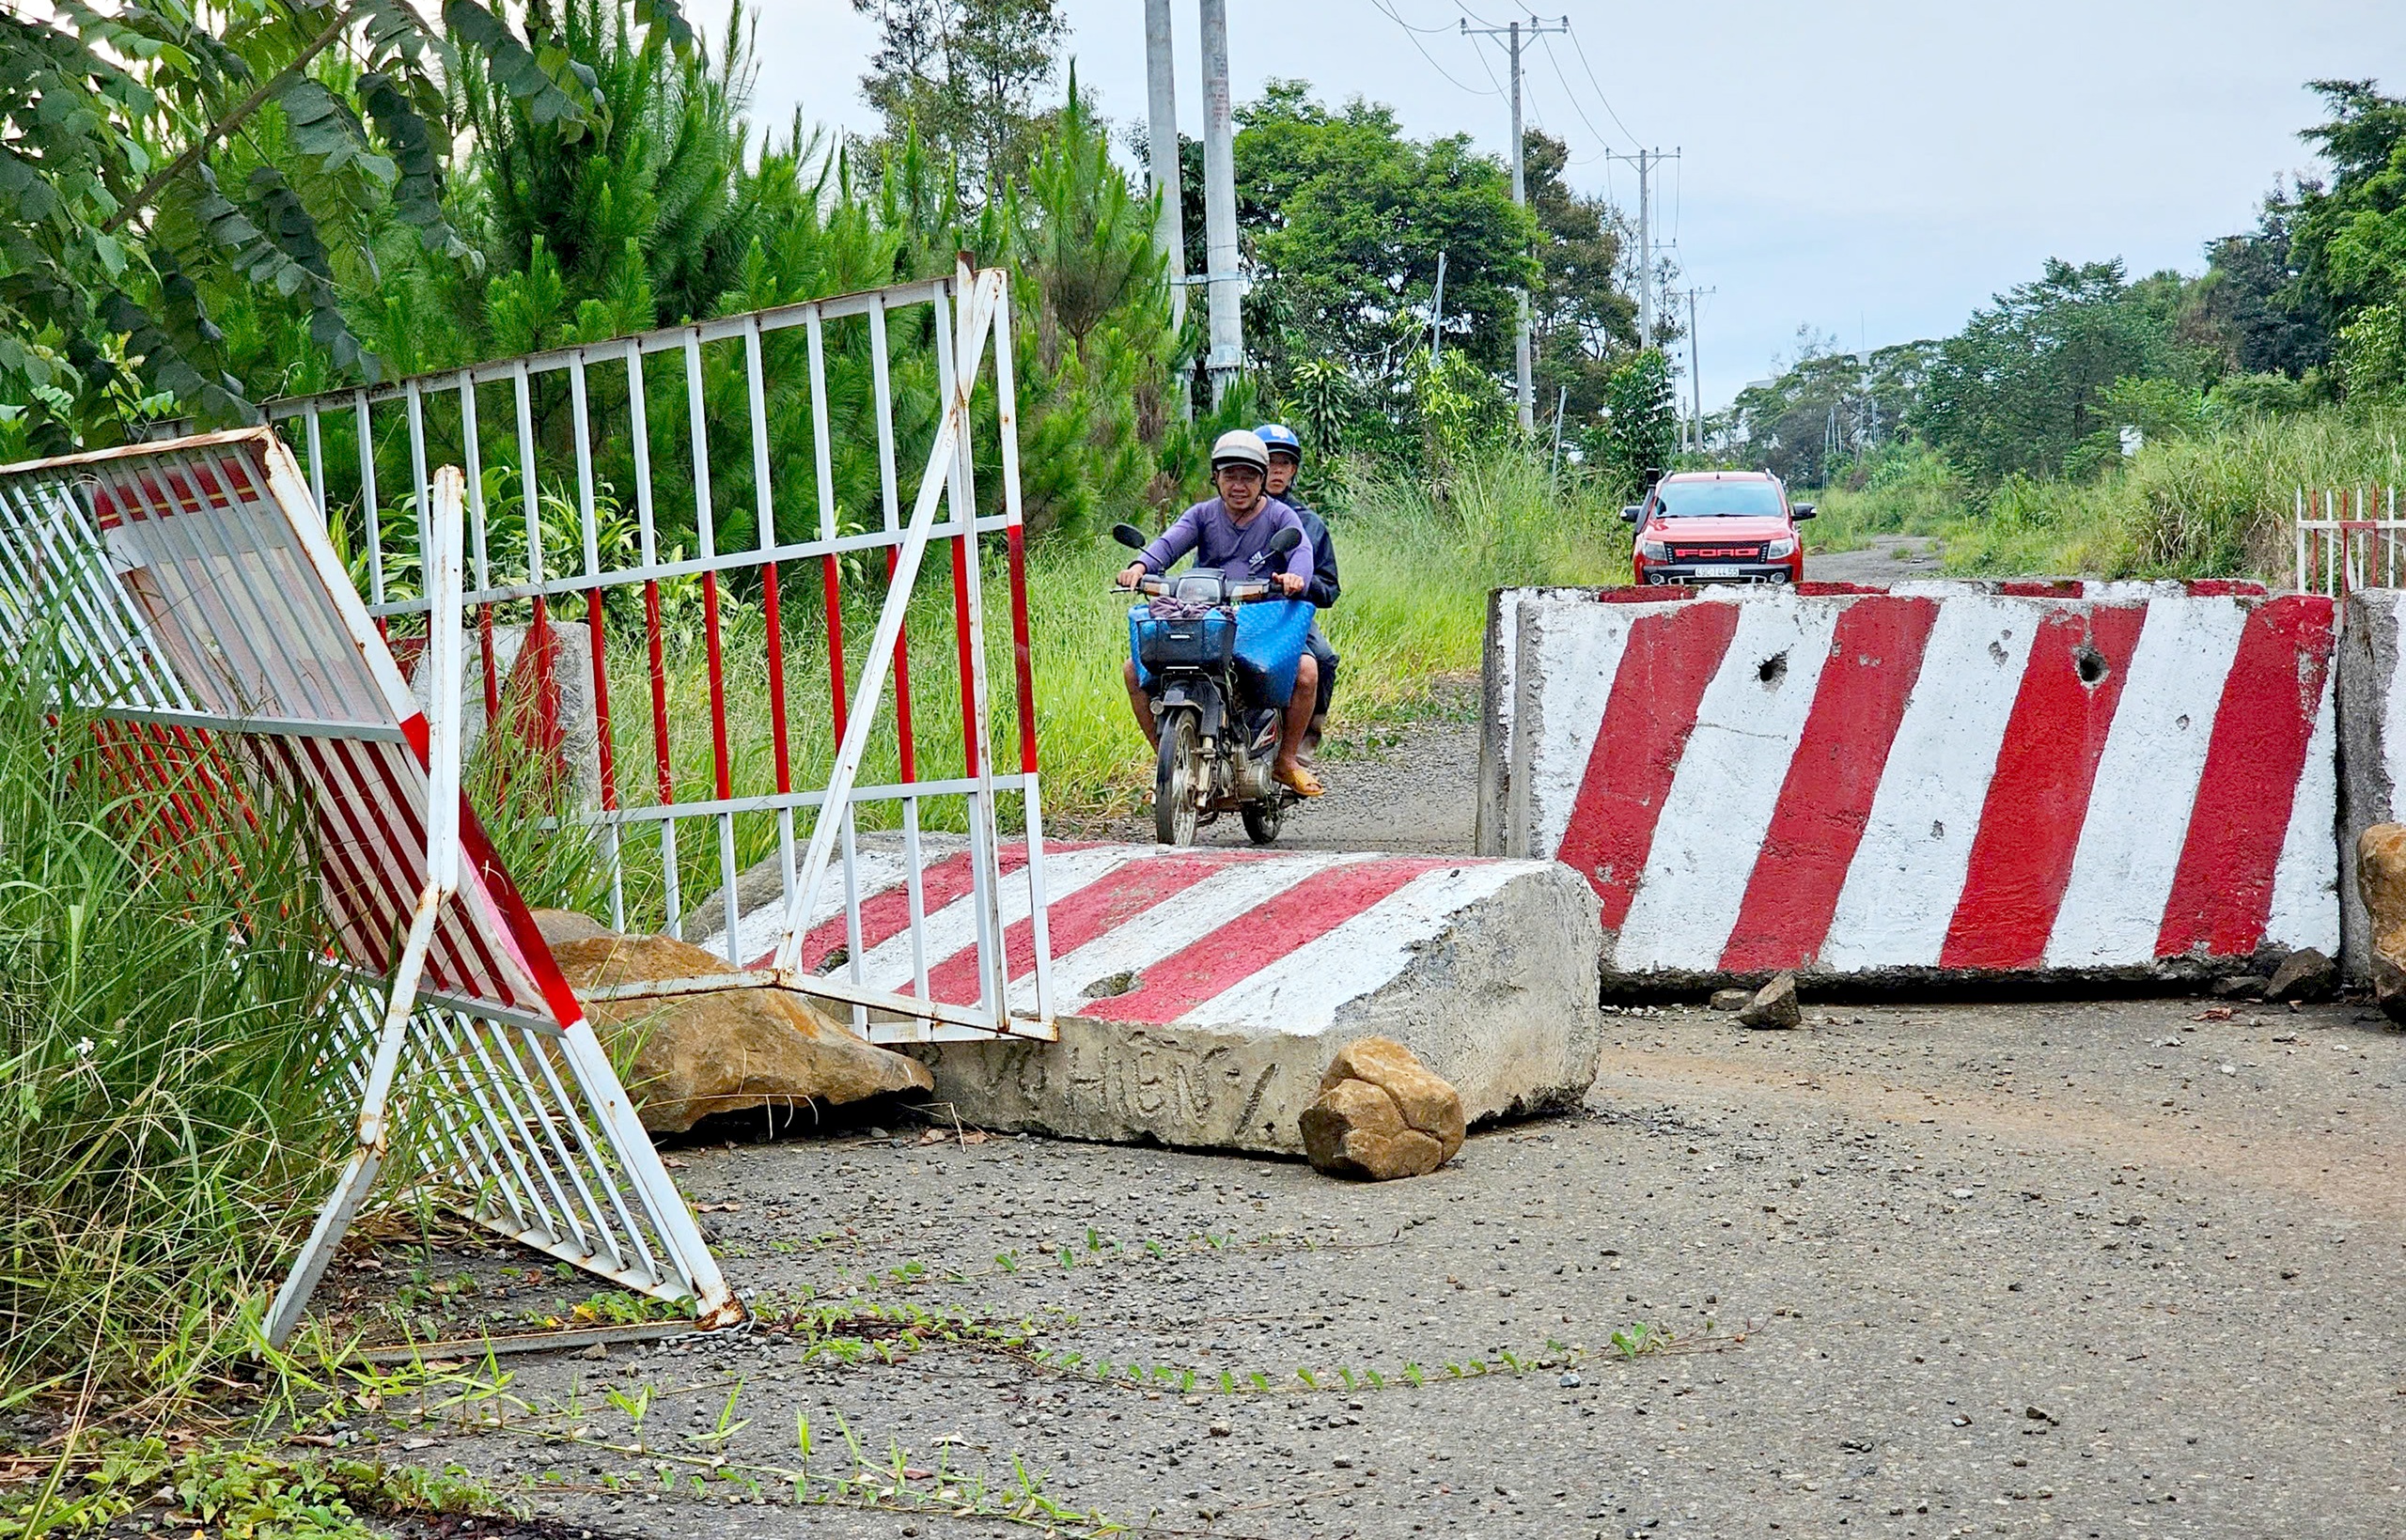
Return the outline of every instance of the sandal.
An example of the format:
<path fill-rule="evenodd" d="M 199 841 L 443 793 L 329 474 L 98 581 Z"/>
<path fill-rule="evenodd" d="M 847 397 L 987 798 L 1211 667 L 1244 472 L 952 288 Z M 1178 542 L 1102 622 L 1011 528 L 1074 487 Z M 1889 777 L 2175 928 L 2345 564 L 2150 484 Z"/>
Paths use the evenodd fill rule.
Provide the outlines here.
<path fill-rule="evenodd" d="M 1289 768 L 1273 770 L 1273 778 L 1305 800 L 1323 795 L 1324 787 L 1311 770 L 1299 764 Z"/>

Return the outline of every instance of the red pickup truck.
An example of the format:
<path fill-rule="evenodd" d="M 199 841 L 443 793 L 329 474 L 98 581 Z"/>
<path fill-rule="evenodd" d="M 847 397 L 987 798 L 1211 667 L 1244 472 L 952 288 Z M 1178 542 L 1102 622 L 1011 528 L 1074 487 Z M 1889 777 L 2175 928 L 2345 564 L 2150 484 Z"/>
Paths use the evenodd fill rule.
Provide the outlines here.
<path fill-rule="evenodd" d="M 1783 483 L 1768 472 L 1682 472 L 1662 477 L 1650 488 L 1643 504 L 1622 508 L 1622 519 L 1634 524 L 1633 581 L 1638 584 L 1727 583 L 1793 583 L 1803 580 L 1803 544 L 1796 523 L 1816 515 L 1813 504 L 1789 504 Z"/>

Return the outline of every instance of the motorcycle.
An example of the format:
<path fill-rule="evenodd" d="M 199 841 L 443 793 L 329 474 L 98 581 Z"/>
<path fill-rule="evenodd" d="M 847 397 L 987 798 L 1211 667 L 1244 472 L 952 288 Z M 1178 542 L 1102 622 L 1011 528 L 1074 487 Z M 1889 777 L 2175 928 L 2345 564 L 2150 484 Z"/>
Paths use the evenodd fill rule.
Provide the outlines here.
<path fill-rule="evenodd" d="M 1251 842 L 1267 847 L 1277 839 L 1287 807 L 1300 799 L 1273 776 L 1282 712 L 1264 701 L 1286 692 L 1272 687 L 1282 682 L 1291 688 L 1313 614 L 1309 603 L 1279 597 L 1270 582 L 1234 579 L 1218 568 L 1195 568 L 1172 576 L 1146 577 L 1135 587 L 1152 601 L 1131 607 L 1130 646 L 1160 726 L 1154 806 L 1156 839 L 1164 845 L 1191 846 L 1199 826 L 1232 809 L 1239 812 Z M 1272 536 L 1270 552 L 1282 557 L 1301 543 L 1301 531 L 1289 528 Z M 1129 523 L 1117 523 L 1111 533 L 1120 544 L 1142 551 L 1147 537 Z"/>

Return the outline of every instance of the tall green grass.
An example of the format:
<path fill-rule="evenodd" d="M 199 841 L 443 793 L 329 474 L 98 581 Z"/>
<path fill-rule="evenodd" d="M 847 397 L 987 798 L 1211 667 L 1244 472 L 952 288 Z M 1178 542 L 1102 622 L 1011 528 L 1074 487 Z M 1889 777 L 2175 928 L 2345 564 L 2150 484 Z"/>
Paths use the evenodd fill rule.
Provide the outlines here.
<path fill-rule="evenodd" d="M 0 671 L 0 1407 L 50 1393 L 117 1414 L 186 1397 L 229 1355 L 252 1344 L 261 1310 L 320 1197 L 346 1110 L 331 1103 L 318 1063 L 332 1023 L 315 871 L 299 810 L 266 786 L 249 786 L 245 818 L 230 803 L 229 767 L 155 737 L 129 757 L 124 732 L 55 704 L 64 694 L 54 650 L 35 646 Z"/>
<path fill-rule="evenodd" d="M 1811 533 L 1814 550 L 1843 550 L 1879 533 L 1939 536 L 1947 571 L 1968 575 L 2069 575 L 2155 577 L 2253 576 L 2275 582 L 2288 580 L 2293 568 L 2292 516 L 2298 490 L 2394 485 L 2406 478 L 2406 408 L 2361 406 L 2278 415 L 2243 415 L 2188 433 L 2151 440 L 2135 455 L 2086 482 L 2013 476 L 1992 488 L 1976 488 L 1927 450 L 1907 449 L 1883 457 L 1860 487 L 1829 489 L 1819 495 L 1821 516 Z"/>

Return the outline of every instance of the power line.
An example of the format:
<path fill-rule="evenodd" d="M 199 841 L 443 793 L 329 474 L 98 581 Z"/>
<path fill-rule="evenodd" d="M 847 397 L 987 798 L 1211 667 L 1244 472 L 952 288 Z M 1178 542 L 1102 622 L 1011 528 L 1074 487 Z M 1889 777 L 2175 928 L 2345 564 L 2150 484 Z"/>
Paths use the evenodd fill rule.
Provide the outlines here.
<path fill-rule="evenodd" d="M 1441 30 L 1418 28 L 1407 22 L 1383 0 L 1372 0 L 1373 7 L 1403 29 L 1414 47 L 1440 75 L 1456 87 L 1473 95 L 1502 96 L 1500 90 L 1479 88 L 1458 80 L 1441 65 L 1420 41 L 1417 33 Z"/>
<path fill-rule="evenodd" d="M 1550 40 L 1541 36 L 1540 42 L 1559 81 L 1564 86 L 1566 94 L 1583 124 L 1601 145 L 1608 148 L 1609 139 L 1593 123 L 1586 114 L 1551 48 Z"/>
<path fill-rule="evenodd" d="M 1584 47 L 1576 31 L 1566 29 L 1571 38 L 1582 66 L 1608 116 L 1630 140 L 1635 142 L 1640 138 L 1620 120 L 1585 55 Z"/>

